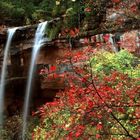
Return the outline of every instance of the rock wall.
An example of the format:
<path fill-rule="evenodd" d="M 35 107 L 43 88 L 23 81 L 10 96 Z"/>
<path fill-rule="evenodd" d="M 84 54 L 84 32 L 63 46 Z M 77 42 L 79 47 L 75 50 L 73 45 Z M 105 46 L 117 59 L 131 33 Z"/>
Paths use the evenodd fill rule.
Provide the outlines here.
<path fill-rule="evenodd" d="M 17 110 L 19 113 L 22 109 L 23 104 L 24 100 L 26 83 L 27 81 L 28 69 L 29 69 L 32 50 L 33 42 L 34 42 L 33 35 L 35 31 L 35 28 L 31 30 L 31 29 L 28 32 L 26 28 L 24 30 L 17 32 L 15 37 L 13 40 L 10 50 L 10 56 L 8 62 L 8 77 L 6 86 L 5 109 L 8 115 L 12 115 L 12 112 L 17 113 L 13 110 Z M 84 46 L 86 45 L 84 38 L 76 38 L 70 41 L 69 43 L 70 40 L 66 39 L 56 39 L 52 41 L 46 42 L 45 43 L 41 48 L 38 56 L 36 62 L 37 67 L 36 72 L 34 79 L 34 84 L 32 92 L 32 101 L 31 108 L 35 108 L 40 105 L 46 102 L 47 101 L 52 101 L 55 96 L 56 92 L 61 89 L 63 90 L 65 86 L 65 82 L 63 78 L 59 79 L 51 80 L 47 78 L 41 78 L 39 75 L 40 70 L 45 67 L 50 67 L 48 66 L 56 65 L 56 61 L 59 59 L 64 57 L 68 50 L 66 49 L 72 45 L 73 49 L 73 51 L 76 51 L 80 49 Z M 130 44 L 130 48 L 133 47 L 132 51 L 135 53 L 136 47 L 139 51 L 140 50 L 136 45 L 138 44 L 133 40 L 135 40 L 137 36 L 136 35 L 137 31 L 130 31 L 132 32 L 121 33 L 123 40 L 122 44 L 119 44 L 121 48 L 126 41 L 131 40 L 133 44 Z M 93 36 L 89 36 L 88 38 L 89 44 L 93 46 L 94 47 L 95 45 L 99 40 L 104 42 L 104 37 L 106 37 L 102 34 L 98 34 L 100 35 Z M 0 43 L 0 59 L 2 63 L 3 57 L 3 52 L 5 44 L 4 40 L 3 39 Z M 30 35 L 27 34 L 30 31 Z M 140 54 L 139 52 L 138 55 Z"/>

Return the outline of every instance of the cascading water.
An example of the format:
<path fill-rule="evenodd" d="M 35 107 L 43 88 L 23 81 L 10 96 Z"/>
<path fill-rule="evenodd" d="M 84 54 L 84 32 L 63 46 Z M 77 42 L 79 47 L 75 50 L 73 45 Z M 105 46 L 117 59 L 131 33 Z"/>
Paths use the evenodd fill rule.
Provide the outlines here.
<path fill-rule="evenodd" d="M 46 21 L 47 22 L 40 23 L 38 26 L 35 36 L 35 40 L 32 53 L 31 62 L 29 70 L 27 84 L 25 96 L 24 106 L 23 113 L 23 122 L 22 137 L 23 140 L 25 139 L 25 134 L 27 123 L 28 110 L 29 106 L 30 95 L 32 84 L 32 80 L 34 72 L 35 62 L 37 56 L 40 48 L 43 44 L 45 38 L 44 37 L 46 27 L 48 22 Z"/>
<path fill-rule="evenodd" d="M 111 43 L 112 47 L 112 49 L 115 53 L 118 52 L 117 47 L 113 39 L 113 35 L 111 34 L 110 33 L 109 42 Z"/>
<path fill-rule="evenodd" d="M 2 67 L 1 73 L 0 86 L 0 126 L 2 129 L 3 125 L 3 118 L 4 104 L 4 97 L 5 83 L 7 65 L 9 50 L 9 48 L 11 44 L 11 42 L 15 32 L 16 32 L 17 28 L 18 27 L 14 28 L 8 29 L 8 36 L 5 49 L 4 51 L 4 55 Z"/>

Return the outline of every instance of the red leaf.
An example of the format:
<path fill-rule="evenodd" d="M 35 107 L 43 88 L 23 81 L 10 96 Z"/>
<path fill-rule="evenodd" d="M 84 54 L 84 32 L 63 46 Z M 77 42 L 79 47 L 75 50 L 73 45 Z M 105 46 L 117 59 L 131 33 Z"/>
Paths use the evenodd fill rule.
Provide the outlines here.
<path fill-rule="evenodd" d="M 88 7 L 83 10 L 86 12 L 91 12 L 91 8 Z"/>
<path fill-rule="evenodd" d="M 78 137 L 82 134 L 78 131 L 78 132 L 75 133 L 75 136 Z"/>
<path fill-rule="evenodd" d="M 71 37 L 75 37 L 76 34 L 75 33 L 73 30 L 70 30 L 70 35 Z"/>
<path fill-rule="evenodd" d="M 65 32 L 68 33 L 68 29 L 65 29 Z"/>
<path fill-rule="evenodd" d="M 103 127 L 101 122 L 99 122 L 96 126 L 97 131 L 98 130 L 101 130 Z"/>
<path fill-rule="evenodd" d="M 88 43 L 87 44 L 89 43 L 88 38 L 84 38 L 84 43 Z"/>
<path fill-rule="evenodd" d="M 51 66 L 50 69 L 51 73 L 53 71 L 56 71 L 56 66 Z"/>
<path fill-rule="evenodd" d="M 111 37 L 109 36 L 111 35 L 107 34 L 103 36 L 103 37 L 106 43 L 109 39 Z"/>
<path fill-rule="evenodd" d="M 79 29 L 77 28 L 75 28 L 75 32 L 76 34 L 79 33 Z"/>
<path fill-rule="evenodd" d="M 96 134 L 96 139 L 98 139 L 102 136 L 100 134 Z"/>
<path fill-rule="evenodd" d="M 81 81 L 84 83 L 86 82 L 86 79 L 84 78 L 83 77 Z"/>
<path fill-rule="evenodd" d="M 112 2 L 117 3 L 121 2 L 119 1 L 121 0 L 112 0 Z"/>
<path fill-rule="evenodd" d="M 36 112 L 32 111 L 32 116 L 35 116 Z"/>
<path fill-rule="evenodd" d="M 124 113 L 125 110 L 122 108 L 118 108 L 118 110 L 119 112 Z"/>
<path fill-rule="evenodd" d="M 53 78 L 55 78 L 55 79 L 59 77 L 59 75 L 55 73 L 53 74 Z"/>
<path fill-rule="evenodd" d="M 108 109 L 107 112 L 111 113 L 112 111 L 112 109 Z"/>
<path fill-rule="evenodd" d="M 136 4 L 134 4 L 130 7 L 132 12 L 136 12 L 137 8 Z"/>
<path fill-rule="evenodd" d="M 94 106 L 93 102 L 92 101 L 88 101 L 88 107 L 91 108 Z"/>

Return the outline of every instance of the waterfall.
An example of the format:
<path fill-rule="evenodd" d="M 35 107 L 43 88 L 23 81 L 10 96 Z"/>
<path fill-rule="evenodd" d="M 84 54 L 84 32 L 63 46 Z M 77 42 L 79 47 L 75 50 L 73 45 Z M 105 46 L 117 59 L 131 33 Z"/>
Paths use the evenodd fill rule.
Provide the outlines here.
<path fill-rule="evenodd" d="M 113 39 L 113 35 L 111 33 L 109 37 L 109 42 L 111 43 L 113 52 L 116 52 L 114 53 L 118 52 L 117 47 L 114 40 Z"/>
<path fill-rule="evenodd" d="M 5 49 L 4 52 L 4 56 L 3 60 L 1 73 L 0 86 L 0 125 L 2 129 L 3 125 L 3 118 L 4 104 L 4 94 L 5 86 L 5 82 L 7 67 L 8 56 L 9 52 L 9 48 L 11 44 L 11 42 L 15 32 L 16 32 L 17 28 L 18 27 L 14 28 L 8 29 L 8 36 Z"/>
<path fill-rule="evenodd" d="M 31 59 L 30 66 L 28 74 L 28 76 L 26 90 L 24 103 L 23 114 L 23 122 L 22 135 L 22 139 L 24 140 L 25 138 L 25 133 L 27 125 L 27 120 L 29 105 L 30 96 L 32 84 L 32 79 L 33 77 L 36 58 L 38 54 L 40 47 L 42 46 L 45 39 L 44 36 L 46 27 L 48 22 L 47 21 L 39 24 L 35 35 L 35 39 L 33 48 L 32 55 Z"/>

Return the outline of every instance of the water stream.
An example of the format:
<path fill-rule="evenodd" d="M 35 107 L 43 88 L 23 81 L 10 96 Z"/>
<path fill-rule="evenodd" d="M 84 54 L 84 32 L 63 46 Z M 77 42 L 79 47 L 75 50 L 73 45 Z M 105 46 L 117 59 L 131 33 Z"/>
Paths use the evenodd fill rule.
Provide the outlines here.
<path fill-rule="evenodd" d="M 4 104 L 4 97 L 5 85 L 5 81 L 7 69 L 7 65 L 8 59 L 9 50 L 12 40 L 13 37 L 15 32 L 16 32 L 17 28 L 17 27 L 9 29 L 8 30 L 8 36 L 5 49 L 4 52 L 4 56 L 2 66 L 1 72 L 0 87 L 0 126 L 2 129 L 3 125 L 3 118 Z"/>
<path fill-rule="evenodd" d="M 24 103 L 23 114 L 23 123 L 22 134 L 22 138 L 23 140 L 25 139 L 25 135 L 27 124 L 27 118 L 29 110 L 30 92 L 31 94 L 32 85 L 32 81 L 34 73 L 35 68 L 35 64 L 36 58 L 39 52 L 41 46 L 42 46 L 45 39 L 44 37 L 45 33 L 45 30 L 48 22 L 46 21 L 47 22 L 40 23 L 38 26 L 38 27 L 36 31 L 34 44 L 32 54 L 30 65 L 29 71 L 28 74 L 28 76 L 26 90 Z"/>
<path fill-rule="evenodd" d="M 117 51 L 118 53 L 118 51 L 115 41 L 113 40 L 113 36 L 114 35 L 110 34 L 109 41 L 111 43 L 112 47 L 112 51 L 116 53 Z"/>

